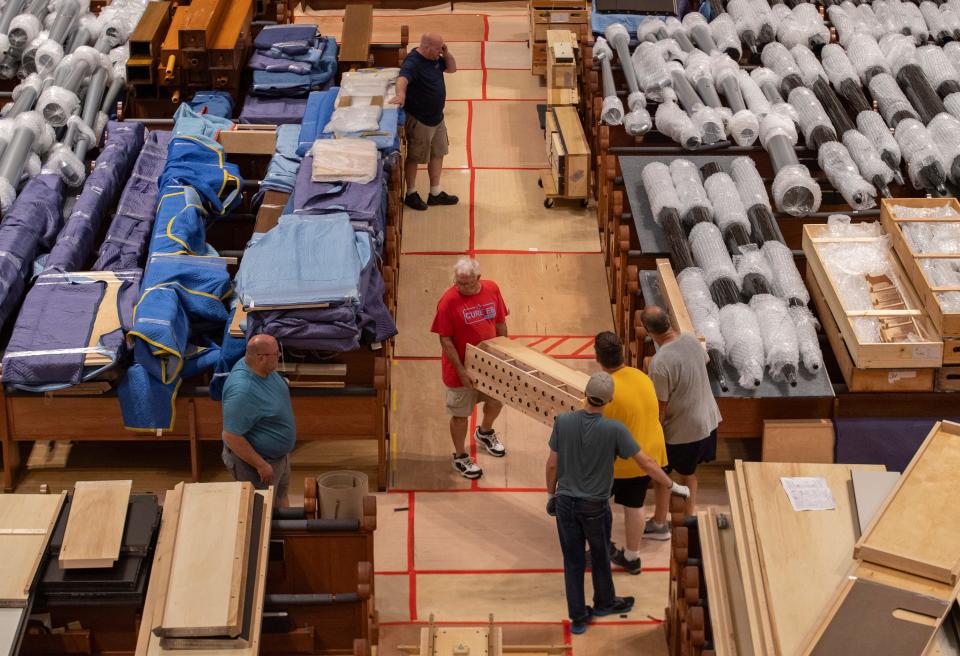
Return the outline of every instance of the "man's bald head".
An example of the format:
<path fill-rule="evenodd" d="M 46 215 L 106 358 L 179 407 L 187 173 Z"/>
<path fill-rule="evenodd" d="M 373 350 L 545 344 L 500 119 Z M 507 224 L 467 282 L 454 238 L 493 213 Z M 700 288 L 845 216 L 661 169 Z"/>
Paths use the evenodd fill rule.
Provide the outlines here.
<path fill-rule="evenodd" d="M 422 34 L 420 44 L 418 48 L 419 53 L 426 59 L 434 61 L 440 57 L 444 44 L 443 38 L 440 34 L 431 32 Z"/>
<path fill-rule="evenodd" d="M 657 306 L 647 306 L 641 313 L 641 321 L 647 332 L 653 336 L 662 336 L 671 330 L 672 326 L 669 315 L 661 308 Z"/>
<path fill-rule="evenodd" d="M 249 339 L 246 346 L 246 354 L 245 359 L 248 367 L 262 377 L 266 377 L 277 368 L 279 356 L 279 345 L 276 339 L 272 336 L 264 334 L 258 334 Z"/>
<path fill-rule="evenodd" d="M 265 334 L 258 334 L 248 340 L 246 347 L 246 355 L 260 355 L 273 353 L 278 351 L 278 344 L 276 340 L 273 336 Z"/>

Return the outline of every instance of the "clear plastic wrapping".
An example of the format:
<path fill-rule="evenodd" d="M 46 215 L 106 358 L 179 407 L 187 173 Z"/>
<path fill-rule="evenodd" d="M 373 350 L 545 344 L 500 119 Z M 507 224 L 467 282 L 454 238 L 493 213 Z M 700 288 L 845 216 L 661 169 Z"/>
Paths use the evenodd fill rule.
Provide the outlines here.
<path fill-rule="evenodd" d="M 798 45 L 792 48 L 790 52 L 794 59 L 800 72 L 801 78 L 806 86 L 812 86 L 816 80 L 820 79 L 825 83 L 829 83 L 829 79 L 823 67 L 815 54 L 805 45 Z"/>
<path fill-rule="evenodd" d="M 889 68 L 885 59 L 884 55 L 875 39 L 867 34 L 858 33 L 852 36 L 846 48 L 847 55 L 857 72 L 863 84 L 868 84 L 871 76 L 877 72 L 889 72 Z"/>
<path fill-rule="evenodd" d="M 715 350 L 724 353 L 724 341 L 719 325 L 719 309 L 713 300 L 708 287 L 702 270 L 697 267 L 688 267 L 676 275 L 679 288 L 695 331 L 699 337 L 703 338 L 708 350 Z"/>
<path fill-rule="evenodd" d="M 728 130 L 732 138 L 739 146 L 748 147 L 755 143 L 759 134 L 759 122 L 753 113 L 745 109 L 734 114 L 728 122 Z"/>
<path fill-rule="evenodd" d="M 894 172 L 898 172 L 901 159 L 901 154 L 899 145 L 880 115 L 875 112 L 861 112 L 857 117 L 857 129 L 872 142 L 885 162 Z"/>
<path fill-rule="evenodd" d="M 937 90 L 945 83 L 950 82 L 957 84 L 960 80 L 960 76 L 943 49 L 935 45 L 927 45 L 916 50 L 916 59 L 922 70 L 924 75 L 933 88 Z"/>
<path fill-rule="evenodd" d="M 657 129 L 685 148 L 694 149 L 701 145 L 699 131 L 690 118 L 674 101 L 661 103 L 657 109 L 655 119 Z"/>
<path fill-rule="evenodd" d="M 659 223 L 664 208 L 671 208 L 679 212 L 681 207 L 681 202 L 674 186 L 668 166 L 660 162 L 652 162 L 644 167 L 641 172 L 641 178 L 651 209 L 654 219 Z"/>
<path fill-rule="evenodd" d="M 764 66 L 774 72 L 780 79 L 793 75 L 800 76 L 800 71 L 793 57 L 788 48 L 781 43 L 773 42 L 766 45 L 761 53 L 761 60 Z"/>
<path fill-rule="evenodd" d="M 878 43 L 881 51 L 885 54 L 889 67 L 895 76 L 904 65 L 916 64 L 916 46 L 912 38 L 903 34 L 895 33 L 890 33 L 881 37 Z"/>
<path fill-rule="evenodd" d="M 905 222 L 899 224 L 912 251 L 919 254 L 932 253 L 954 253 L 960 255 L 960 222 L 954 223 L 926 222 Z M 943 211 L 936 215 L 947 216 Z M 904 215 L 894 213 L 898 218 Z"/>
<path fill-rule="evenodd" d="M 653 123 L 649 114 L 645 107 L 636 107 L 625 115 L 623 121 L 624 127 L 627 133 L 632 136 L 641 136 L 649 131 L 652 127 Z"/>
<path fill-rule="evenodd" d="M 726 135 L 726 129 L 722 118 L 718 111 L 713 108 L 702 105 L 691 114 L 691 119 L 697 130 L 700 135 L 701 142 L 708 145 L 722 141 Z"/>
<path fill-rule="evenodd" d="M 941 112 L 931 120 L 927 127 L 927 129 L 944 158 L 944 166 L 945 172 L 952 181 L 956 182 L 960 181 L 960 120 L 945 112 Z"/>
<path fill-rule="evenodd" d="M 950 36 L 946 27 L 941 13 L 937 4 L 928 0 L 923 0 L 919 6 L 920 12 L 931 34 L 937 39 L 944 39 Z"/>
<path fill-rule="evenodd" d="M 957 71 L 960 72 L 960 41 L 952 41 L 945 44 L 942 48 L 942 50 Z"/>
<path fill-rule="evenodd" d="M 749 0 L 729 0 L 726 7 L 727 11 L 733 19 L 736 30 L 741 40 L 746 41 L 752 33 L 752 37 L 755 41 L 759 35 L 760 29 L 760 21 L 753 8 L 750 4 Z"/>
<path fill-rule="evenodd" d="M 906 26 L 901 18 L 895 10 L 893 6 L 885 0 L 874 0 L 873 6 L 876 17 L 880 24 L 883 30 L 883 34 L 892 33 L 900 33 L 905 30 Z"/>
<path fill-rule="evenodd" d="M 960 118 L 960 92 L 949 94 L 944 100 L 943 103 L 946 110 L 955 117 Z"/>
<path fill-rule="evenodd" d="M 370 105 L 351 105 L 335 109 L 330 120 L 323 129 L 323 133 L 330 133 L 343 134 L 352 132 L 375 131 L 379 129 L 380 118 L 382 113 L 382 107 L 372 104 Z"/>
<path fill-rule="evenodd" d="M 678 158 L 671 161 L 669 168 L 672 183 L 679 201 L 679 210 L 681 215 L 686 215 L 692 208 L 703 208 L 706 218 L 712 218 L 714 210 L 707 192 L 701 180 L 700 172 L 695 164 L 683 158 Z"/>
<path fill-rule="evenodd" d="M 923 44 L 929 39 L 929 33 L 927 25 L 922 13 L 917 5 L 912 2 L 900 2 L 899 7 L 904 12 L 907 26 L 914 39 L 915 44 Z"/>
<path fill-rule="evenodd" d="M 685 72 L 689 81 L 697 90 L 704 103 L 712 107 L 717 108 L 722 106 L 714 84 L 710 57 L 699 51 L 692 51 L 688 56 L 685 66 Z"/>
<path fill-rule="evenodd" d="M 703 183 L 714 209 L 714 220 L 721 232 L 725 232 L 730 225 L 735 224 L 741 225 L 749 235 L 751 227 L 746 214 L 746 209 L 738 193 L 737 188 L 730 176 L 725 171 L 712 174 Z"/>
<path fill-rule="evenodd" d="M 671 81 L 664 65 L 664 61 L 659 50 L 654 44 L 647 42 L 641 42 L 634 51 L 631 57 L 639 87 L 649 99 L 658 102 L 662 100 L 664 90 L 671 86 Z"/>
<path fill-rule="evenodd" d="M 873 184 L 878 179 L 884 185 L 889 185 L 894 177 L 893 170 L 883 162 L 875 146 L 867 137 L 857 130 L 849 130 L 843 135 L 842 142 L 853 159 L 862 177 L 867 181 Z"/>
<path fill-rule="evenodd" d="M 741 69 L 738 72 L 738 79 L 740 88 L 747 108 L 757 116 L 758 120 L 763 118 L 770 110 L 770 103 L 757 83 L 745 70 Z"/>
<path fill-rule="evenodd" d="M 878 105 L 885 122 L 891 126 L 896 126 L 899 121 L 906 117 L 917 119 L 917 115 L 911 104 L 890 74 L 882 73 L 874 76 L 869 83 L 869 88 L 871 95 Z"/>
<path fill-rule="evenodd" d="M 76 93 L 61 87 L 53 86 L 46 89 L 40 96 L 36 104 L 36 109 L 42 113 L 45 119 L 54 127 L 63 127 L 69 118 L 80 109 L 80 100 Z"/>
<path fill-rule="evenodd" d="M 921 265 L 932 286 L 939 287 L 960 287 L 960 259 L 955 260 L 941 259 L 928 259 L 922 261 Z M 960 291 L 935 292 L 943 312 L 960 313 Z"/>
<path fill-rule="evenodd" d="M 733 260 L 739 276 L 743 278 L 749 275 L 753 275 L 760 276 L 768 281 L 773 281 L 773 274 L 766 259 L 758 247 L 754 244 L 749 244 L 740 247 L 740 253 L 734 256 Z"/>
<path fill-rule="evenodd" d="M 666 31 L 670 37 L 674 39 L 683 50 L 688 53 L 695 49 L 681 22 L 675 16 L 668 16 L 664 22 Z"/>
<path fill-rule="evenodd" d="M 647 41 L 654 42 L 667 37 L 668 35 L 664 22 L 660 18 L 653 16 L 648 16 L 639 24 L 637 32 L 637 37 L 638 41 Z"/>
<path fill-rule="evenodd" d="M 777 209 L 793 216 L 806 216 L 819 210 L 822 199 L 822 193 L 820 187 L 813 179 L 807 167 L 798 163 L 782 167 L 776 173 L 771 189 L 771 194 Z"/>
<path fill-rule="evenodd" d="M 687 54 L 674 38 L 664 38 L 654 43 L 660 52 L 661 57 L 667 62 L 673 61 L 681 63 L 686 62 Z"/>
<path fill-rule="evenodd" d="M 818 163 L 834 187 L 840 192 L 847 204 L 856 210 L 870 209 L 876 205 L 876 191 L 873 185 L 867 181 L 861 176 L 858 168 L 844 145 L 836 140 L 822 145 L 818 152 Z"/>
<path fill-rule="evenodd" d="M 613 52 L 609 44 L 605 38 L 601 36 L 596 38 L 592 52 L 594 59 L 601 61 L 605 60 L 609 61 L 613 61 Z"/>
<path fill-rule="evenodd" d="M 810 299 L 808 291 L 804 284 L 803 279 L 796 266 L 792 251 L 781 242 L 772 240 L 764 242 L 761 249 L 770 266 L 773 276 L 772 282 L 775 294 L 779 297 L 787 300 L 796 299 L 803 305 L 807 305 Z"/>
<path fill-rule="evenodd" d="M 43 116 L 37 111 L 28 111 L 20 114 L 14 119 L 16 128 L 21 128 L 30 130 L 34 135 L 33 149 L 34 153 L 43 154 L 50 150 L 55 141 L 55 136 L 53 128 L 45 121 Z"/>
<path fill-rule="evenodd" d="M 862 23 L 857 15 L 848 11 L 840 5 L 834 4 L 827 8 L 827 14 L 832 24 L 836 28 L 839 43 L 845 45 L 848 41 L 861 27 Z"/>
<path fill-rule="evenodd" d="M 771 209 L 765 186 L 753 160 L 749 157 L 743 156 L 734 159 L 730 166 L 730 173 L 744 206 L 748 209 L 758 205 Z"/>
<path fill-rule="evenodd" d="M 836 139 L 836 133 L 824 109 L 812 91 L 804 87 L 797 87 L 790 92 L 789 99 L 790 104 L 796 109 L 799 118 L 799 122 L 808 148 L 815 149 L 814 131 L 820 128 L 819 133 L 832 134 Z"/>
<path fill-rule="evenodd" d="M 725 346 L 725 357 L 738 373 L 738 383 L 744 388 L 750 389 L 758 386 L 762 380 L 764 368 L 764 345 L 756 315 L 743 302 L 722 307 L 719 312 L 719 322 Z"/>
<path fill-rule="evenodd" d="M 690 249 L 696 265 L 702 269 L 708 285 L 713 285 L 719 278 L 727 278 L 731 280 L 739 287 L 740 280 L 735 267 L 726 248 L 719 228 L 711 223 L 699 222 L 691 230 L 689 236 Z"/>
<path fill-rule="evenodd" d="M 775 72 L 768 68 L 762 66 L 754 68 L 749 75 L 757 84 L 760 87 L 768 101 L 772 104 L 784 102 L 779 90 L 781 81 L 779 76 Z"/>
<path fill-rule="evenodd" d="M 622 102 L 618 96 L 614 95 L 605 97 L 602 102 L 601 111 L 601 118 L 606 125 L 621 125 L 624 117 L 624 108 Z"/>
<path fill-rule="evenodd" d="M 756 315 L 763 342 L 766 363 L 772 380 L 776 382 L 795 382 L 795 376 L 798 370 L 800 357 L 798 338 L 795 325 L 787 310 L 787 305 L 784 300 L 769 294 L 758 294 L 751 298 L 749 305 Z"/>
<path fill-rule="evenodd" d="M 718 49 L 739 60 L 741 53 L 741 41 L 732 17 L 727 12 L 716 16 L 709 24 L 712 36 L 716 44 Z"/>
<path fill-rule="evenodd" d="M 875 39 L 879 38 L 883 33 L 883 29 L 871 6 L 867 2 L 856 6 L 856 10 L 857 14 L 865 33 L 871 36 Z"/>
<path fill-rule="evenodd" d="M 828 44 L 822 49 L 820 54 L 823 68 L 834 88 L 839 89 L 840 85 L 846 81 L 851 80 L 859 86 L 860 82 L 859 77 L 845 50 L 840 46 L 836 44 Z"/>
<path fill-rule="evenodd" d="M 807 307 L 798 305 L 790 305 L 787 310 L 794 325 L 797 337 L 799 354 L 804 367 L 807 371 L 814 372 L 823 367 L 823 358 L 817 334 L 819 323 Z"/>
<path fill-rule="evenodd" d="M 931 183 L 941 182 L 947 177 L 942 162 L 942 154 L 936 146 L 930 133 L 920 121 L 911 117 L 902 121 L 897 125 L 894 135 L 899 145 L 907 164 L 907 169 L 910 180 L 915 189 L 924 189 Z M 928 174 L 924 174 L 925 169 L 933 175 Z"/>
<path fill-rule="evenodd" d="M 692 40 L 700 50 L 709 53 L 718 48 L 717 47 L 705 18 L 698 12 L 690 12 L 683 16 L 682 23 Z"/>

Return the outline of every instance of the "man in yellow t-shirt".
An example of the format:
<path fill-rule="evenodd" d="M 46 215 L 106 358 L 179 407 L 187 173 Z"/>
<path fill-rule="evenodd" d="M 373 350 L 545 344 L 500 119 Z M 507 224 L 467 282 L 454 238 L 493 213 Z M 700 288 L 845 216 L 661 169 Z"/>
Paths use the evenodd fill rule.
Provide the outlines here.
<path fill-rule="evenodd" d="M 605 331 L 596 335 L 594 344 L 597 363 L 614 379 L 614 398 L 604 409 L 603 416 L 622 422 L 628 429 L 642 451 L 662 467 L 667 466 L 667 456 L 663 431 L 659 421 L 659 406 L 654 386 L 650 378 L 640 370 L 625 365 L 623 343 L 614 332 Z M 611 561 L 632 574 L 639 574 L 641 570 L 639 550 L 644 534 L 644 499 L 651 480 L 634 461 L 618 458 L 614 465 L 613 502 L 623 507 L 626 536 L 624 547 L 618 549 L 611 543 Z"/>

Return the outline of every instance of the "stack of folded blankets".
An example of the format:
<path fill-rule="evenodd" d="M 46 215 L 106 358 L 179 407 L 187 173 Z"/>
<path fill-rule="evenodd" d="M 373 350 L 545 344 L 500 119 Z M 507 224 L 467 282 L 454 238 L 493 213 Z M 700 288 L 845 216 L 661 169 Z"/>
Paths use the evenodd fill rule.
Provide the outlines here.
<path fill-rule="evenodd" d="M 254 40 L 254 52 L 247 65 L 253 72 L 252 87 L 240 116 L 240 122 L 275 124 L 300 123 L 306 108 L 308 94 L 312 91 L 326 89 L 331 85 L 337 70 L 337 45 L 334 37 L 321 37 L 315 25 L 276 25 L 263 28 Z"/>

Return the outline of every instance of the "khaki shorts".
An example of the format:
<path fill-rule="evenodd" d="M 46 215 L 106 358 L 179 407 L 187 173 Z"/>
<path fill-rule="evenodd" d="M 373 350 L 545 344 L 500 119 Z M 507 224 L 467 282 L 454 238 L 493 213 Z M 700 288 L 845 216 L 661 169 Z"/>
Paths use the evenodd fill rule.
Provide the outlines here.
<path fill-rule="evenodd" d="M 498 406 L 501 402 L 477 390 L 466 387 L 454 388 L 447 387 L 446 390 L 446 408 L 449 415 L 456 417 L 469 417 L 477 404 L 482 403 L 491 403 Z"/>
<path fill-rule="evenodd" d="M 222 454 L 222 459 L 228 470 L 235 480 L 239 482 L 251 482 L 255 489 L 263 490 L 269 487 L 260 481 L 260 477 L 256 469 L 245 462 L 224 444 Z M 274 504 L 276 508 L 281 500 L 288 495 L 289 483 L 291 471 L 288 455 L 277 459 L 266 459 L 273 469 Z"/>
<path fill-rule="evenodd" d="M 447 156 L 449 143 L 445 121 L 441 121 L 437 126 L 428 126 L 418 121 L 412 115 L 407 114 L 405 126 L 405 132 L 408 146 L 407 153 L 407 158 L 420 164 L 427 164 L 430 159 Z"/>

